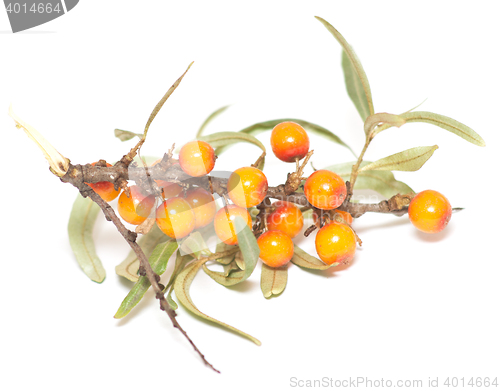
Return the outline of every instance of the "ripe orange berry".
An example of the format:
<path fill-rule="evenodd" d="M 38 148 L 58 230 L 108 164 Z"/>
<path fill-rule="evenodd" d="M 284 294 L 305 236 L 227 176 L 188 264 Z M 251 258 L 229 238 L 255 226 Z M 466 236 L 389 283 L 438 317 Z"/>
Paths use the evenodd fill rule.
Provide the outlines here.
<path fill-rule="evenodd" d="M 216 214 L 214 219 L 214 223 L 215 231 L 220 240 L 229 245 L 234 245 L 238 243 L 237 233 L 234 226 L 234 221 L 237 216 L 241 217 L 245 221 L 246 221 L 249 228 L 251 228 L 251 217 L 246 209 L 235 205 L 227 205 L 227 213 L 225 207 L 221 208 Z"/>
<path fill-rule="evenodd" d="M 118 200 L 118 212 L 122 218 L 122 219 L 131 224 L 138 225 L 144 222 L 149 215 L 155 202 L 155 197 L 152 195 L 146 196 L 137 185 L 129 186 L 130 193 L 130 197 L 127 196 L 125 192 L 122 192 Z"/>
<path fill-rule="evenodd" d="M 330 212 L 323 212 L 323 215 L 327 215 L 329 217 L 330 221 L 334 221 L 343 222 L 349 225 L 351 225 L 353 221 L 353 218 L 348 212 L 339 210 L 334 210 Z M 313 210 L 312 216 L 315 224 L 317 223 L 319 217 L 316 211 L 317 210 Z M 339 221 L 336 219 L 342 220 L 344 221 Z"/>
<path fill-rule="evenodd" d="M 290 237 L 281 231 L 271 230 L 262 234 L 257 240 L 260 251 L 260 255 L 259 256 L 264 263 L 269 266 L 274 268 L 282 266 L 288 263 L 294 254 L 294 246 Z"/>
<path fill-rule="evenodd" d="M 180 197 L 175 197 L 164 201 L 156 210 L 156 222 L 161 231 L 170 237 L 176 239 L 185 237 L 192 232 L 195 226 L 195 215 L 188 202 L 184 199 Z"/>
<path fill-rule="evenodd" d="M 245 208 L 253 207 L 261 203 L 267 194 L 268 186 L 268 182 L 266 177 L 262 171 L 253 167 L 243 167 L 234 171 L 230 176 L 227 183 L 228 195 L 232 202 L 238 206 Z"/>
<path fill-rule="evenodd" d="M 301 159 L 309 152 L 309 139 L 307 134 L 303 127 L 296 123 L 292 122 L 282 122 L 274 127 L 271 134 L 271 145 L 273 152 L 277 158 L 285 162 L 294 162 L 296 158 Z"/>
<path fill-rule="evenodd" d="M 328 170 L 318 170 L 309 176 L 304 185 L 304 192 L 308 202 L 316 208 L 329 210 L 334 209 L 340 206 L 346 197 L 346 186 L 344 181 L 340 176 L 333 172 Z"/>
<path fill-rule="evenodd" d="M 108 202 L 113 200 L 119 195 L 120 191 L 115 189 L 113 184 L 109 182 L 101 181 L 103 182 L 91 183 L 87 183 L 104 201 Z M 107 167 L 112 167 L 112 165 L 107 162 Z M 98 162 L 93 162 L 92 165 L 93 167 Z"/>
<path fill-rule="evenodd" d="M 185 198 L 191 207 L 195 215 L 195 229 L 201 228 L 207 225 L 212 222 L 216 213 L 216 205 L 214 200 L 213 195 L 204 189 L 199 187 L 188 190 Z"/>
<path fill-rule="evenodd" d="M 266 220 L 268 230 L 277 230 L 282 232 L 292 238 L 298 235 L 303 226 L 303 215 L 299 208 L 294 204 L 287 201 L 276 201 L 271 205 L 277 209 L 268 214 Z"/>
<path fill-rule="evenodd" d="M 179 162 L 183 171 L 189 175 L 195 177 L 199 177 L 210 173 L 214 167 L 215 163 L 215 153 L 211 145 L 203 141 L 192 141 L 185 144 L 181 149 L 179 155 Z"/>
<path fill-rule="evenodd" d="M 182 187 L 179 184 L 162 180 L 155 180 L 155 181 L 161 189 L 163 198 L 166 199 L 179 196 L 179 195 L 182 191 Z"/>
<path fill-rule="evenodd" d="M 426 190 L 417 194 L 411 201 L 408 209 L 408 213 L 411 223 L 418 229 L 423 232 L 430 233 L 436 233 L 442 231 L 446 226 L 451 218 L 452 210 L 451 205 L 445 196 L 436 191 L 430 190 Z"/>
<path fill-rule="evenodd" d="M 315 240 L 315 244 L 318 255 L 322 261 L 329 265 L 337 263 L 349 262 L 354 256 L 356 248 L 356 240 L 354 232 L 348 225 L 336 222 L 331 222 L 320 229 L 317 234 Z"/>

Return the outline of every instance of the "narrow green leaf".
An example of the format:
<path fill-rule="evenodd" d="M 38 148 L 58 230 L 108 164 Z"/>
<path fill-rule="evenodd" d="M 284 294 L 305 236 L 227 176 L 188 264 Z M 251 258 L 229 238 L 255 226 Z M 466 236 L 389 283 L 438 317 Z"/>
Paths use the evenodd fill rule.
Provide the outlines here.
<path fill-rule="evenodd" d="M 235 246 L 225 244 L 224 242 L 221 242 L 217 244 L 216 249 L 216 253 L 221 253 L 229 250 Z M 231 254 L 233 255 L 226 256 L 215 260 L 216 261 L 220 264 L 225 265 L 231 263 L 235 256 L 235 254 Z"/>
<path fill-rule="evenodd" d="M 125 317 L 141 300 L 151 284 L 146 276 L 141 276 L 135 284 L 122 302 L 114 317 L 118 319 Z M 177 250 L 178 244 L 175 240 L 171 239 L 166 242 L 157 245 L 148 260 L 154 272 L 159 275 L 163 274 L 166 269 L 168 261 L 175 251 Z"/>
<path fill-rule="evenodd" d="M 129 131 L 120 129 L 115 129 L 114 132 L 115 137 L 122 141 L 127 141 L 134 138 L 135 137 L 142 138 L 143 135 Z"/>
<path fill-rule="evenodd" d="M 238 245 L 240 249 L 243 256 L 244 264 L 244 273 L 245 271 L 244 279 L 248 278 L 254 270 L 258 260 L 259 259 L 260 249 L 257 243 L 255 236 L 244 220 L 240 217 L 236 217 L 234 222 L 234 226 L 237 234 L 238 241 Z"/>
<path fill-rule="evenodd" d="M 116 273 L 121 276 L 126 278 L 135 283 L 139 278 L 137 272 L 140 266 L 140 262 L 135 252 L 131 250 L 125 259 L 118 265 L 115 268 Z M 145 255 L 149 258 L 155 247 L 160 243 L 167 241 L 168 237 L 159 230 L 156 225 L 146 234 L 141 236 L 138 243 Z"/>
<path fill-rule="evenodd" d="M 352 68 L 350 72 L 354 75 L 350 77 L 357 76 L 358 80 L 356 83 L 361 84 L 366 99 L 369 115 L 374 114 L 374 109 L 370 86 L 365 72 L 356 54 L 352 48 L 342 35 L 328 22 L 320 17 L 316 16 L 316 20 L 317 18 L 337 40 L 344 50 L 346 56 L 350 61 Z M 362 104 L 358 110 L 364 122 L 368 116 L 364 116 L 366 112 Z M 356 101 L 351 97 L 357 109 Z M 351 86 L 352 89 L 357 86 Z M 357 92 L 355 96 L 360 95 Z M 351 96 L 350 92 L 348 96 Z M 349 86 L 348 91 L 349 93 Z"/>
<path fill-rule="evenodd" d="M 287 269 L 287 265 L 281 267 L 275 268 L 270 267 L 263 263 L 262 265 L 261 278 L 261 289 L 263 294 L 265 298 L 269 298 L 274 295 L 278 295 L 282 293 L 286 286 L 288 273 Z"/>
<path fill-rule="evenodd" d="M 381 159 L 362 167 L 360 171 L 371 170 L 385 170 L 390 171 L 394 170 L 401 171 L 418 171 L 423 165 L 432 155 L 439 146 L 435 145 L 434 146 L 422 147 L 415 147 L 389 156 Z"/>
<path fill-rule="evenodd" d="M 248 339 L 260 346 L 261 342 L 252 336 L 237 329 L 227 324 L 217 320 L 203 313 L 195 306 L 189 293 L 189 289 L 193 280 L 201 266 L 207 261 L 203 259 L 194 262 L 185 268 L 178 276 L 175 280 L 174 289 L 176 296 L 180 303 L 188 310 L 194 314 L 204 319 L 219 325 Z"/>
<path fill-rule="evenodd" d="M 235 285 L 241 282 L 244 275 L 244 271 L 240 270 L 237 266 L 235 262 L 227 265 L 227 269 L 223 272 L 219 272 L 211 270 L 204 263 L 203 268 L 204 272 L 209 276 L 215 281 L 220 284 L 224 286 L 230 286 Z"/>
<path fill-rule="evenodd" d="M 207 125 L 214 119 L 226 110 L 229 106 L 230 105 L 226 106 L 225 106 L 218 109 L 208 116 L 199 129 L 196 135 L 197 140 L 202 134 Z"/>
<path fill-rule="evenodd" d="M 265 164 L 265 157 L 261 159 L 258 164 L 256 168 L 257 168 L 262 171 L 264 170 Z"/>
<path fill-rule="evenodd" d="M 157 104 L 150 115 L 146 124 L 143 137 L 145 138 L 149 129 L 150 126 L 156 116 L 166 101 L 171 95 L 179 85 L 183 78 L 190 68 L 192 66 L 193 62 L 191 62 L 186 70 L 174 83 L 167 91 L 160 101 Z"/>
<path fill-rule="evenodd" d="M 356 72 L 349 58 L 343 49 L 341 60 L 345 83 L 348 95 L 355 106 L 363 121 L 365 121 L 370 114 L 369 105 L 361 81 Z"/>
<path fill-rule="evenodd" d="M 303 250 L 298 247 L 299 246 L 294 245 L 294 254 L 291 260 L 291 262 L 298 266 L 309 269 L 320 270 L 325 270 L 333 266 L 338 266 L 338 262 L 331 265 L 327 265 L 317 258 L 310 255 Z"/>
<path fill-rule="evenodd" d="M 399 193 L 404 194 L 415 193 L 408 185 L 403 182 L 396 180 L 393 173 L 389 171 L 380 171 L 370 170 L 359 172 L 355 185 L 354 190 L 358 190 L 369 189 L 377 192 L 387 199 Z M 335 172 L 346 181 L 350 179 L 352 167 L 356 162 L 352 162 L 342 163 L 326 167 L 325 169 Z M 361 168 L 372 162 L 366 161 L 362 161 Z"/>
<path fill-rule="evenodd" d="M 234 260 L 239 269 L 244 270 L 245 270 L 245 262 L 242 254 L 240 250 L 239 252 L 236 253 Z"/>
<path fill-rule="evenodd" d="M 284 122 L 294 122 L 300 125 L 308 132 L 317 134 L 350 150 L 353 155 L 357 157 L 353 150 L 344 142 L 336 135 L 327 129 L 319 125 L 306 121 L 298 119 L 290 118 L 283 118 L 257 123 L 239 131 L 239 133 L 243 133 L 247 134 L 256 135 L 266 131 L 272 130 L 277 124 Z M 215 154 L 220 154 L 228 148 L 229 146 L 225 147 L 218 147 Z"/>
<path fill-rule="evenodd" d="M 235 273 L 241 271 L 241 270 L 238 266 L 234 258 L 233 259 L 229 264 L 223 266 L 224 269 L 223 276 L 228 277 L 233 273 Z"/>
<path fill-rule="evenodd" d="M 175 280 L 175 279 L 186 266 L 186 265 L 194 259 L 191 255 L 182 255 L 180 250 L 178 250 L 176 256 L 175 264 L 174 265 L 174 269 L 171 274 L 169 281 L 166 286 L 164 292 L 170 287 L 172 287 Z"/>
<path fill-rule="evenodd" d="M 173 286 L 171 286 L 166 297 L 167 302 L 174 311 L 178 309 L 178 307 L 177 303 L 173 300 L 172 295 L 173 290 Z"/>
<path fill-rule="evenodd" d="M 482 137 L 469 127 L 451 118 L 441 115 L 429 112 L 421 111 L 417 111 L 415 112 L 408 112 L 400 115 L 400 117 L 404 118 L 407 123 L 414 122 L 423 122 L 438 126 L 459 136 L 473 144 L 484 147 L 486 145 Z"/>
<path fill-rule="evenodd" d="M 204 264 L 203 268 L 206 274 L 208 275 L 217 282 L 225 286 L 229 286 L 237 284 L 246 280 L 253 272 L 259 258 L 260 250 L 254 235 L 242 218 L 237 217 L 234 223 L 237 234 L 239 247 L 241 251 L 237 253 L 233 261 L 239 269 L 235 271 L 233 266 L 228 267 L 224 272 L 216 272 L 209 269 Z"/>
<path fill-rule="evenodd" d="M 371 133 L 379 124 L 386 124 L 392 126 L 400 127 L 407 122 L 400 116 L 388 113 L 378 113 L 369 116 L 366 120 L 364 126 L 365 134 L 367 135 Z"/>
<path fill-rule="evenodd" d="M 253 144 L 259 147 L 262 151 L 266 152 L 265 146 L 257 139 L 251 135 L 239 132 L 218 132 L 205 136 L 199 137 L 198 140 L 207 142 L 215 149 L 221 147 L 230 145 L 241 142 L 245 142 Z"/>
<path fill-rule="evenodd" d="M 93 230 L 97 216 L 100 210 L 99 206 L 93 202 L 90 198 L 83 198 L 79 193 L 73 205 L 68 224 L 68 232 L 70 244 L 78 263 L 86 275 L 93 281 L 100 283 L 105 279 L 106 274 L 101 262 L 96 253 L 94 241 L 92 235 Z"/>
<path fill-rule="evenodd" d="M 199 231 L 195 231 L 186 238 L 183 242 L 181 246 L 181 250 L 186 254 L 193 254 L 195 258 L 205 257 L 213 254 L 209 249 L 203 237 Z"/>

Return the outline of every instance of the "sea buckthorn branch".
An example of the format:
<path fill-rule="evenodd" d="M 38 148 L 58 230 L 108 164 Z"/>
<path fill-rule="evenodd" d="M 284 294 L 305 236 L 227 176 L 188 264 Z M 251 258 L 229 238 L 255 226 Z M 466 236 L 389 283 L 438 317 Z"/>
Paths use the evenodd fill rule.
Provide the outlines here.
<path fill-rule="evenodd" d="M 227 179 L 212 176 L 192 177 L 186 175 L 178 165 L 168 163 L 168 159 L 163 158 L 168 164 L 159 164 L 148 168 L 148 173 L 144 168 L 131 166 L 128 170 L 124 170 L 121 166 L 105 167 L 93 166 L 89 164 L 81 166 L 71 166 L 65 176 L 60 179 L 64 182 L 76 183 L 80 182 L 93 183 L 104 181 L 113 183 L 117 186 L 117 181 L 130 180 L 145 184 L 147 182 L 148 186 L 154 186 L 149 182 L 153 179 L 161 179 L 173 182 L 181 182 L 202 187 L 221 196 L 227 193 Z M 412 198 L 413 194 L 398 195 L 375 204 L 366 203 L 353 203 L 346 199 L 338 209 L 348 212 L 356 218 L 360 217 L 367 212 L 381 213 L 390 213 L 400 217 L 407 213 L 407 207 Z M 270 198 L 292 202 L 303 207 L 311 207 L 304 194 L 295 192 L 287 192 L 286 185 L 282 184 L 275 187 L 269 187 L 267 191 L 267 198 L 262 202 L 263 206 L 270 207 L 271 203 Z M 346 182 L 347 194 L 351 193 L 350 182 Z"/>
<path fill-rule="evenodd" d="M 181 327 L 176 318 L 177 314 L 172 308 L 166 299 L 163 291 L 163 287 L 159 284 L 160 276 L 154 272 L 143 251 L 136 241 L 137 234 L 127 229 L 116 214 L 113 208 L 96 193 L 88 184 L 83 181 L 84 176 L 83 167 L 88 168 L 89 165 L 83 166 L 72 166 L 70 163 L 70 167 L 64 176 L 60 178 L 62 182 L 69 183 L 78 188 L 83 197 L 88 197 L 94 201 L 101 209 L 105 216 L 106 220 L 113 222 L 113 223 L 129 245 L 136 254 L 140 262 L 140 272 L 147 277 L 160 304 L 160 309 L 166 312 L 170 319 L 174 327 L 180 331 L 199 355 L 205 364 L 216 372 L 220 373 L 205 357 L 190 338 L 184 329 Z M 119 165 L 118 170 L 122 170 Z M 80 171 L 81 175 L 77 174 Z"/>

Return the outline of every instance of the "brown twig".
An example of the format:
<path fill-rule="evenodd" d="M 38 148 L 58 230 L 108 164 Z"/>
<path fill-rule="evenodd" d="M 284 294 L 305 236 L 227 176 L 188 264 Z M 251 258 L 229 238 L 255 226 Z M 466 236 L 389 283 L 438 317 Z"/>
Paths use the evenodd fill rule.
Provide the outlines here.
<path fill-rule="evenodd" d="M 140 262 L 140 268 L 143 273 L 148 279 L 155 293 L 156 297 L 160 303 L 160 309 L 166 312 L 170 319 L 174 328 L 177 328 L 185 337 L 194 349 L 199 355 L 205 364 L 218 373 L 220 373 L 211 363 L 207 361 L 205 357 L 190 338 L 185 331 L 176 320 L 176 314 L 169 304 L 164 295 L 162 286 L 159 285 L 160 276 L 154 272 L 145 255 L 140 246 L 136 243 L 137 234 L 127 229 L 118 217 L 111 206 L 98 195 L 92 188 L 82 181 L 75 180 L 74 174 L 77 169 L 73 165 L 68 172 L 73 172 L 73 176 L 67 175 L 60 178 L 62 182 L 70 183 L 79 189 L 83 197 L 89 197 L 100 207 L 108 221 L 112 221 L 131 248 L 136 254 Z"/>
<path fill-rule="evenodd" d="M 70 164 L 70 168 L 64 178 L 69 177 L 74 182 L 81 182 L 94 183 L 102 181 L 107 181 L 116 184 L 116 180 L 134 180 L 140 187 L 142 183 L 149 186 L 148 180 L 155 179 L 162 179 L 168 181 L 184 182 L 201 187 L 223 196 L 227 191 L 227 179 L 209 176 L 194 178 L 184 173 L 178 165 L 158 165 L 148 168 L 149 178 L 144 168 L 132 167 L 125 171 L 121 166 L 107 167 L 101 167 L 88 165 L 80 166 L 74 166 Z M 373 204 L 353 203 L 346 199 L 338 209 L 349 212 L 355 219 L 366 213 L 389 213 L 399 216 L 406 214 L 409 202 L 413 198 L 413 194 L 396 195 L 388 200 Z M 307 208 L 311 207 L 304 194 L 295 192 L 287 193 L 284 184 L 274 187 L 268 187 L 267 197 L 280 200 L 285 200 Z M 350 193 L 350 184 L 346 182 L 347 189 Z"/>

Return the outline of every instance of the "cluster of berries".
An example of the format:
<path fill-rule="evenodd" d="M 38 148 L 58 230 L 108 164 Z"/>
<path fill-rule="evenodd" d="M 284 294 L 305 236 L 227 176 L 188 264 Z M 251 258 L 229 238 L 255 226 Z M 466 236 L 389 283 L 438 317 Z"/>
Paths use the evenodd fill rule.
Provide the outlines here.
<path fill-rule="evenodd" d="M 213 195 L 201 187 L 193 187 L 185 192 L 179 184 L 160 180 L 155 180 L 162 191 L 163 202 L 156 208 L 156 224 L 163 233 L 172 238 L 179 239 L 188 235 L 194 230 L 202 228 L 213 222 L 216 233 L 220 240 L 229 245 L 239 243 L 233 221 L 240 216 L 251 229 L 252 219 L 247 209 L 258 205 L 266 198 L 269 184 L 264 173 L 256 167 L 250 166 L 237 169 L 230 176 L 227 183 L 227 195 L 232 203 L 217 210 Z M 314 223 L 320 228 L 316 235 L 315 244 L 318 256 L 327 265 L 349 262 L 353 258 L 356 250 L 356 235 L 351 227 L 353 219 L 349 213 L 338 210 L 347 196 L 346 184 L 340 176 L 329 170 L 316 170 L 305 180 L 304 195 L 313 208 Z M 275 201 L 265 215 L 265 231 L 257 239 L 262 261 L 270 267 L 280 267 L 285 265 L 293 258 L 294 246 L 292 239 L 300 233 L 304 224 L 302 212 L 296 204 L 286 201 Z M 428 190 L 418 194 L 412 199 L 408 210 L 410 221 L 421 231 L 432 233 L 441 231 L 447 225 L 452 213 L 451 205 L 445 197 L 436 191 Z M 271 146 L 276 157 L 285 162 L 298 162 L 309 153 L 309 137 L 301 126 L 293 122 L 284 122 L 277 125 L 271 132 Z M 214 167 L 216 158 L 213 147 L 203 141 L 191 141 L 182 147 L 179 154 L 179 164 L 184 172 L 193 177 L 201 177 L 210 173 Z M 118 212 L 124 221 L 138 226 L 146 220 L 155 204 L 155 197 L 144 193 L 137 185 L 130 186 L 130 197 L 123 191 L 118 200 Z M 89 184 L 106 202 L 115 199 L 119 193 L 109 181 Z"/>

